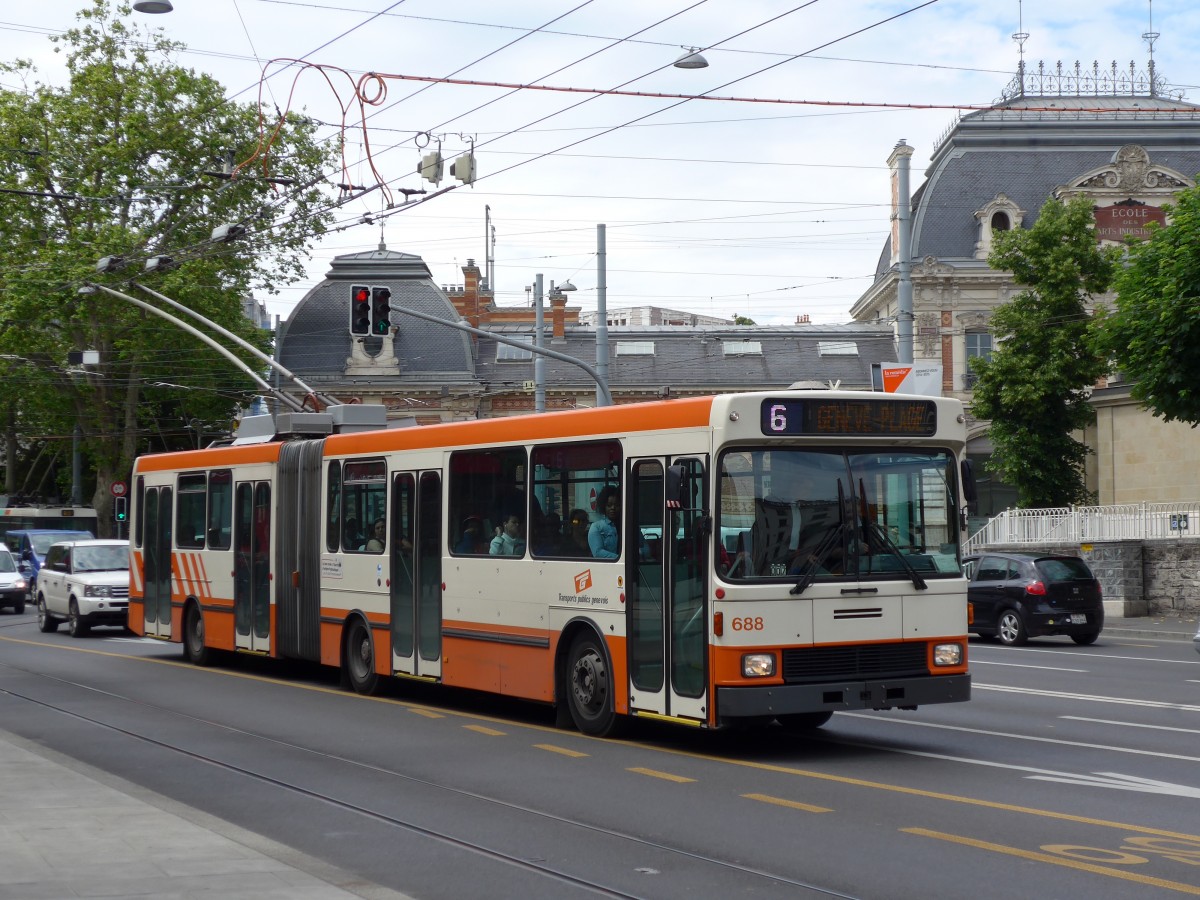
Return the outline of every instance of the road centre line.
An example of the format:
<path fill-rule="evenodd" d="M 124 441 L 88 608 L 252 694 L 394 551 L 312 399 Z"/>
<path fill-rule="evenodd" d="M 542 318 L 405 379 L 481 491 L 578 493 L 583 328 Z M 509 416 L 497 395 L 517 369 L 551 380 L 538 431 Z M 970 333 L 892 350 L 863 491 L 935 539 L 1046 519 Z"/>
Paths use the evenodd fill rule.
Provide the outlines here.
<path fill-rule="evenodd" d="M 1106 876 L 1137 883 L 1177 891 L 1183 893 L 1200 896 L 1200 886 L 1177 882 L 1086 862 L 1058 857 L 1052 855 L 940 832 L 922 828 L 902 828 L 901 832 L 922 836 L 989 851 Z"/>
<path fill-rule="evenodd" d="M 533 744 L 535 748 L 555 753 L 573 758 L 587 758 L 589 754 L 550 744 Z"/>
<path fill-rule="evenodd" d="M 1123 727 L 1148 729 L 1200 735 L 1200 729 L 1191 729 L 1129 722 L 1125 721 L 1110 720 L 1073 716 L 1060 716 L 1061 719 L 1102 724 L 1106 724 Z"/>
<path fill-rule="evenodd" d="M 889 723 L 951 731 L 980 735 L 1087 749 L 1091 749 L 1191 762 L 1200 762 L 1200 757 L 1121 747 L 1037 736 L 1012 733 L 895 718 L 888 718 Z M 1045 771 L 990 762 L 894 748 L 887 748 L 892 752 L 1009 768 L 1040 772 Z M 866 719 L 872 721 L 881 721 L 867 714 L 842 712 L 840 716 Z M 870 746 L 857 741 L 844 741 L 855 746 Z M 833 742 L 844 742 L 831 737 Z M 1060 775 L 1065 774 L 1055 772 L 1050 774 Z"/>
<path fill-rule="evenodd" d="M 1083 701 L 1098 702 L 1191 712 L 1200 712 L 1200 706 L 1142 699 L 1121 698 L 1037 689 L 973 683 L 971 689 L 1008 693 L 1014 693 Z"/>
<path fill-rule="evenodd" d="M 469 724 L 462 726 L 467 730 L 471 730 L 478 733 L 490 736 L 505 736 L 506 732 L 481 725 L 475 724 Z"/>
<path fill-rule="evenodd" d="M 632 767 L 627 770 L 631 772 L 677 783 L 691 783 L 696 781 L 696 779 L 641 767 Z"/>
<path fill-rule="evenodd" d="M 832 809 L 763 794 L 754 793 L 752 794 L 742 794 L 743 798 L 754 800 L 775 805 L 816 813 L 821 813 L 832 812 Z"/>

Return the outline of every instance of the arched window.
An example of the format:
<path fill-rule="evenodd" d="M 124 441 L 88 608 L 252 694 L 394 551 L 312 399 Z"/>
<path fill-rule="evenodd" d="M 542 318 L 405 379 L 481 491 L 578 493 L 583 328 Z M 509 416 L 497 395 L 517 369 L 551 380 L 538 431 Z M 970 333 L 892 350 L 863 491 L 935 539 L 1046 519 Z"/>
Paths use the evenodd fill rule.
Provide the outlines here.
<path fill-rule="evenodd" d="M 990 226 L 993 232 L 1007 231 L 1011 229 L 1011 222 L 1007 213 L 1003 211 L 997 211 L 992 215 Z"/>

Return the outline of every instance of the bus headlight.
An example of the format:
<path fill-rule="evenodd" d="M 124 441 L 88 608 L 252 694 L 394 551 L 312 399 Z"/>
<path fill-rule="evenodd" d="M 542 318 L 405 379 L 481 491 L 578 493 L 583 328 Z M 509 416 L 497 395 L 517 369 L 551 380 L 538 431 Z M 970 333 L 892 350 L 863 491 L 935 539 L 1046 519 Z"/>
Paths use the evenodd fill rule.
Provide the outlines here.
<path fill-rule="evenodd" d="M 962 664 L 964 655 L 962 645 L 958 643 L 936 644 L 933 650 L 933 661 L 935 666 L 943 667 L 950 666 L 958 666 Z"/>
<path fill-rule="evenodd" d="M 775 656 L 771 653 L 753 653 L 742 656 L 742 675 L 747 678 L 768 677 L 775 675 Z"/>

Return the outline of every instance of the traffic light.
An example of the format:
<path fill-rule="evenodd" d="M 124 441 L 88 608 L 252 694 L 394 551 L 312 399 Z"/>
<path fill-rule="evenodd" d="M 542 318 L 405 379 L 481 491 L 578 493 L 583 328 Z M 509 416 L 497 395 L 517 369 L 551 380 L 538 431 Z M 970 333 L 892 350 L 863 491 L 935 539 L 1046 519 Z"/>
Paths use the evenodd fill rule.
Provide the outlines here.
<path fill-rule="evenodd" d="M 114 497 L 114 519 L 119 523 L 127 522 L 128 516 L 127 507 L 128 505 L 126 496 Z"/>
<path fill-rule="evenodd" d="M 365 335 L 371 333 L 370 323 L 371 305 L 370 300 L 371 292 L 367 286 L 356 285 L 351 287 L 350 312 L 350 327 L 351 333 Z"/>
<path fill-rule="evenodd" d="M 371 293 L 371 333 L 375 335 L 384 336 L 388 334 L 391 326 L 390 307 L 391 290 L 385 287 L 374 287 Z"/>
<path fill-rule="evenodd" d="M 443 160 L 440 151 L 433 151 L 422 156 L 417 169 L 418 174 L 425 180 L 437 184 L 441 182 L 443 167 Z"/>

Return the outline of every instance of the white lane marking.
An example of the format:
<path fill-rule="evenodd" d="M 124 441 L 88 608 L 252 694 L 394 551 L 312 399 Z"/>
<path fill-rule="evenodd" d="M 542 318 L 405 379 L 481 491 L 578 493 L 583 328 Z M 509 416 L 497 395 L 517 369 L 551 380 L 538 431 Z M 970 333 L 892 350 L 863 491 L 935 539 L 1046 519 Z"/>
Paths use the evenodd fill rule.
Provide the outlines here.
<path fill-rule="evenodd" d="M 1200 735 L 1200 729 L 1191 729 L 1149 724 L 1135 723 L 1124 721 L 1108 720 L 1074 716 L 1061 716 L 1060 719 L 1111 725 L 1132 728 L 1138 728 Z"/>
<path fill-rule="evenodd" d="M 887 747 L 888 752 L 1028 773 L 1025 778 L 1086 786 L 1136 791 L 1200 799 L 1200 787 L 1178 785 L 1114 773 L 1079 774 L 929 752 Z M 1200 758 L 1155 753 L 1124 748 L 1088 744 L 950 726 L 900 720 L 888 720 L 914 725 L 1040 742 L 1107 750 L 1199 762 Z M 832 743 L 880 750 L 879 745 L 859 741 L 838 739 L 827 736 Z M 849 716 L 871 719 L 869 715 L 839 712 L 839 716 Z"/>
<path fill-rule="evenodd" d="M 972 683 L 972 689 L 1032 695 L 1084 701 L 1138 706 L 1159 709 L 1167 709 L 1191 712 L 1200 712 L 1200 706 L 1140 699 L 1130 699 L 1035 689 L 995 685 L 985 685 Z"/>
<path fill-rule="evenodd" d="M 1101 788 L 1127 790 L 1181 797 L 1200 798 L 1200 787 L 1190 787 L 1123 774 L 1108 772 L 1098 772 L 1090 775 L 1031 775 L 1030 779 Z"/>
<path fill-rule="evenodd" d="M 1026 653 L 1068 655 L 1078 660 L 1082 655 L 1089 659 L 1098 658 L 1161 663 L 1168 664 L 1182 664 L 1192 666 L 1200 665 L 1200 656 L 1195 661 L 1187 659 L 1178 660 L 1147 657 L 1127 656 L 1097 652 L 1093 652 L 1092 648 L 1082 648 L 1074 650 L 1053 650 L 1046 647 L 1006 647 L 1001 650 L 997 648 L 991 648 L 996 652 L 1005 654 Z M 971 645 L 972 656 L 976 651 L 985 652 L 984 648 Z M 1177 644 L 1176 640 L 1163 643 Z"/>
<path fill-rule="evenodd" d="M 980 735 L 1064 746 L 1106 751 L 1200 763 L 1200 757 L 1099 744 L 1036 736 L 993 731 L 928 722 L 924 722 L 895 718 L 887 718 L 888 723 L 922 727 Z M 838 717 L 851 717 L 868 719 L 874 721 L 882 721 L 877 717 L 869 714 L 840 712 Z M 898 750 L 896 752 L 947 759 L 960 759 L 956 757 L 942 756 L 921 751 Z"/>
<path fill-rule="evenodd" d="M 1029 669 L 1075 673 L 1087 673 L 1091 670 L 1080 669 L 1030 665 L 1018 663 L 1009 663 L 986 660 L 980 660 L 972 657 L 969 662 L 972 667 L 976 665 L 988 665 Z"/>

